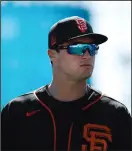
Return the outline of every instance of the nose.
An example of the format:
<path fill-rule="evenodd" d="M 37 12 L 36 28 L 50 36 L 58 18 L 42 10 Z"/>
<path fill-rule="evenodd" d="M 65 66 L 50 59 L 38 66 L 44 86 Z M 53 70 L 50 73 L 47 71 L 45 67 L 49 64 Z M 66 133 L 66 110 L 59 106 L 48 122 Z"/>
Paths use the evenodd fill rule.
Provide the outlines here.
<path fill-rule="evenodd" d="M 89 50 L 86 50 L 82 57 L 83 58 L 90 58 L 91 57 L 88 51 Z"/>

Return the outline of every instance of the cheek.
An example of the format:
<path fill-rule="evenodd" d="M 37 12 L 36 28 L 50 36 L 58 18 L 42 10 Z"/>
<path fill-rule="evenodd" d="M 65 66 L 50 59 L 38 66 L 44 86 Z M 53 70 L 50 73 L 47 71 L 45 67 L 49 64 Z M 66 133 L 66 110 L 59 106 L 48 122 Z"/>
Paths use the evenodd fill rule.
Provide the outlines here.
<path fill-rule="evenodd" d="M 79 63 L 79 58 L 73 57 L 75 56 L 68 56 L 70 55 L 66 56 L 62 58 L 59 59 L 59 63 L 63 69 L 68 70 L 72 71 L 70 70 L 76 70 L 77 67 L 78 69 Z"/>

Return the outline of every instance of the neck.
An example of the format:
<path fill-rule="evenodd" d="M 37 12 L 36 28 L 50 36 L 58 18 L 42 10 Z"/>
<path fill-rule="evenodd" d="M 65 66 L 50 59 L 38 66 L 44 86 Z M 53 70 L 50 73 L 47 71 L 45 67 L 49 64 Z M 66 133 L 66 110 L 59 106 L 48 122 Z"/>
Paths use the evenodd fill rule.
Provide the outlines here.
<path fill-rule="evenodd" d="M 62 101 L 70 101 L 78 99 L 85 95 L 87 88 L 87 86 L 86 81 L 77 82 L 69 81 L 61 81 L 59 78 L 59 81 L 53 80 L 49 86 L 48 89 L 49 93 L 56 99 Z"/>

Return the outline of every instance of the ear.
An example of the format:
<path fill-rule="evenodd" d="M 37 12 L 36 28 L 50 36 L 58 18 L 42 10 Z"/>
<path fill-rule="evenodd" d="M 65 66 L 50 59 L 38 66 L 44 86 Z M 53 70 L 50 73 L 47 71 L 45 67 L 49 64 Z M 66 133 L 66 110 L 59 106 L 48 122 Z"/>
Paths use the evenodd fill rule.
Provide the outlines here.
<path fill-rule="evenodd" d="M 55 50 L 49 49 L 48 51 L 48 55 L 51 61 L 56 61 L 57 56 L 57 52 Z"/>

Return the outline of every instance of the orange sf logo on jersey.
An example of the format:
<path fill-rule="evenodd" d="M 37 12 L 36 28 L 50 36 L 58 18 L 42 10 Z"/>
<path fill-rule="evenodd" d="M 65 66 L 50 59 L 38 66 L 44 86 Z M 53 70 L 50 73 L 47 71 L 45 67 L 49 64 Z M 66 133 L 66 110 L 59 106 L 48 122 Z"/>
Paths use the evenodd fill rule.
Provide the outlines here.
<path fill-rule="evenodd" d="M 111 131 L 107 126 L 102 125 L 92 124 L 89 123 L 85 125 L 84 128 L 83 133 L 83 137 L 88 143 L 89 141 L 90 147 L 89 149 L 88 148 L 88 146 L 84 144 L 82 146 L 82 151 L 86 151 L 88 150 L 90 149 L 90 151 L 107 151 L 108 146 L 107 141 L 112 142 L 112 138 Z"/>

